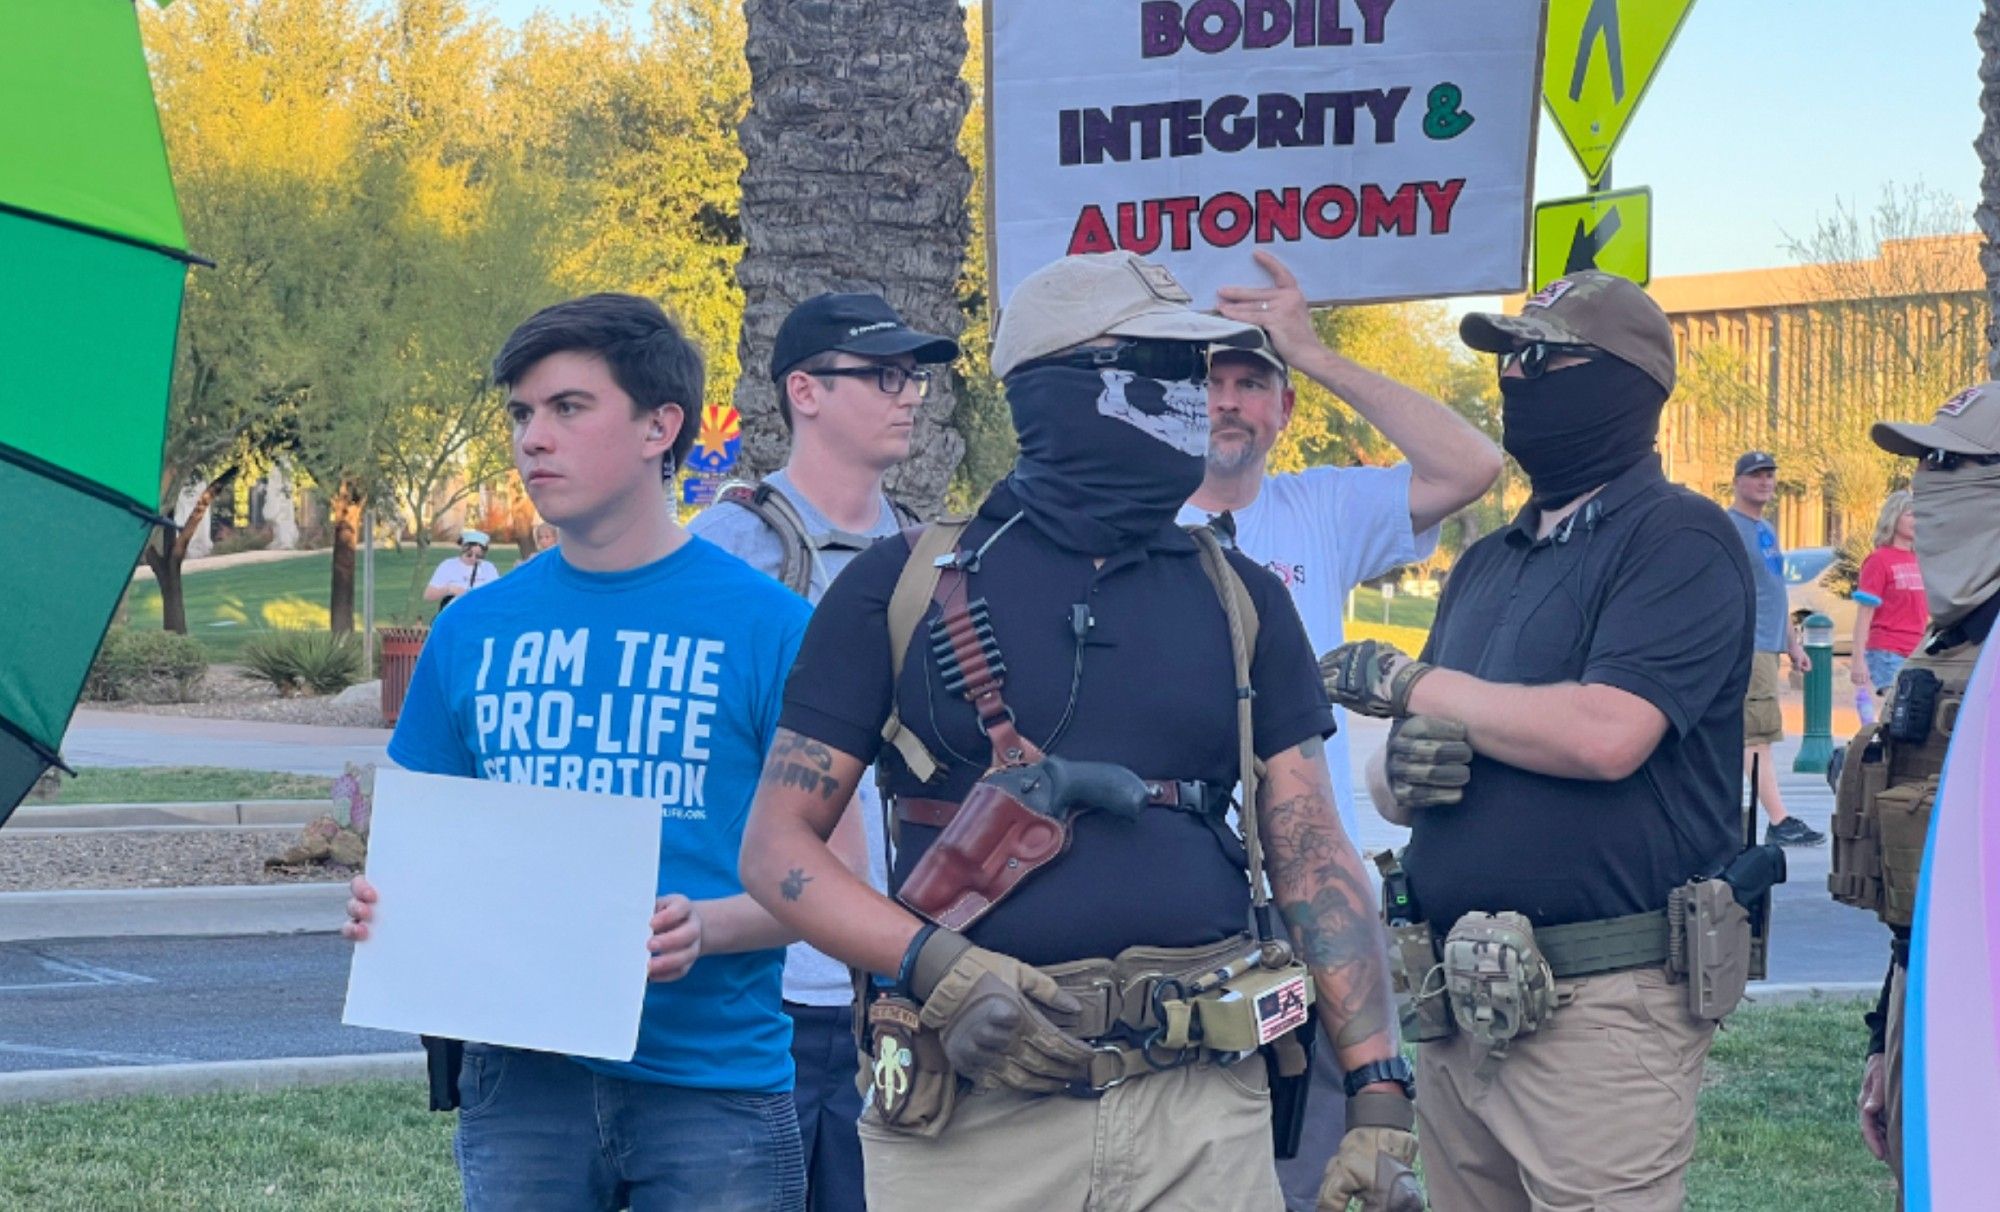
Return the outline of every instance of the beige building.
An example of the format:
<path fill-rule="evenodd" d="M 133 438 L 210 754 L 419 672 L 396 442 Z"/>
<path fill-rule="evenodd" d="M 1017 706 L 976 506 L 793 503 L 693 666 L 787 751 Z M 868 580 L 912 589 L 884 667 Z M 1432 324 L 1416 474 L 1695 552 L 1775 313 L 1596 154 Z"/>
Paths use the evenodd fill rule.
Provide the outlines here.
<path fill-rule="evenodd" d="M 1770 449 L 1781 463 L 1777 525 L 1785 549 L 1836 543 L 1870 528 L 1881 497 L 1908 468 L 1879 454 L 1866 437 L 1874 419 L 1923 419 L 1954 390 L 1982 378 L 1987 300 L 1977 257 L 1979 235 L 1887 241 L 1874 260 L 1654 279 L 1648 290 L 1670 316 L 1679 347 L 1680 383 L 1663 419 L 1661 446 L 1669 477 L 1726 502 L 1736 456 L 1747 449 Z"/>

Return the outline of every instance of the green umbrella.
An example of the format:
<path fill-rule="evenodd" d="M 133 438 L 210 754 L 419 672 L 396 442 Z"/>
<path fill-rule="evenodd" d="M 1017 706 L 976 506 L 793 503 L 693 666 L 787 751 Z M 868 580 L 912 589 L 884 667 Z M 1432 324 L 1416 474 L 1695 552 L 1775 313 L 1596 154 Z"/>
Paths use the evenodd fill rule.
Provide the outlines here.
<path fill-rule="evenodd" d="M 5 0 L 0 7 L 0 343 L 0 515 L 7 527 L 0 570 L 0 824 L 52 764 L 88 670 L 156 517 L 171 368 L 188 255 L 132 0 Z"/>

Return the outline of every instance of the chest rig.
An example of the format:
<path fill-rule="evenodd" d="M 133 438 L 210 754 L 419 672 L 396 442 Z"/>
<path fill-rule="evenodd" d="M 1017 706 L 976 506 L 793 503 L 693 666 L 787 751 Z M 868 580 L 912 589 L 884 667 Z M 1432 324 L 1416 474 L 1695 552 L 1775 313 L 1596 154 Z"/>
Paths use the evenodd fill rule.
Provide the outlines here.
<path fill-rule="evenodd" d="M 1913 923 L 1919 873 L 1944 760 L 1982 644 L 1965 643 L 1934 655 L 1919 651 L 1903 665 L 1881 723 L 1863 728 L 1849 744 L 1837 789 L 1831 828 L 1833 851 L 1828 886 L 1835 901 L 1873 911 L 1890 927 L 1907 930 Z"/>

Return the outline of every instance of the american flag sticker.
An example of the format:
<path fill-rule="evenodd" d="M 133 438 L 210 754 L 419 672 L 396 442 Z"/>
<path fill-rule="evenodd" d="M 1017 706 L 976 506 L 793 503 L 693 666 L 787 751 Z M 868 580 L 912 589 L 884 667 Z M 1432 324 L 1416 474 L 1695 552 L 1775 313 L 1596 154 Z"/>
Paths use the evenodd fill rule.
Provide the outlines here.
<path fill-rule="evenodd" d="M 1573 287 L 1574 283 L 1567 279 L 1558 278 L 1524 301 L 1524 308 L 1529 306 L 1546 308 L 1557 301 Z"/>
<path fill-rule="evenodd" d="M 1259 1045 L 1267 1044 L 1304 1024 L 1307 1020 L 1308 996 L 1305 976 L 1295 976 L 1257 998 L 1255 1004 Z"/>
<path fill-rule="evenodd" d="M 1963 390 L 1952 397 L 1939 407 L 1937 417 L 1954 417 L 1960 415 L 1975 397 L 1979 394 L 1980 388 L 1975 386 Z"/>

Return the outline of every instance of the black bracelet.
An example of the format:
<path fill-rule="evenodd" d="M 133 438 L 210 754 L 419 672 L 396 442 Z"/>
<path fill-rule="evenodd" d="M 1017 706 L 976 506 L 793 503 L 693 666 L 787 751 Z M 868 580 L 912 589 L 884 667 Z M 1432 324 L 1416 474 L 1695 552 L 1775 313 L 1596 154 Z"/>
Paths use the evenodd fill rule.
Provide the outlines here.
<path fill-rule="evenodd" d="M 896 990 L 907 997 L 913 995 L 911 984 L 917 959 L 924 945 L 938 929 L 935 924 L 926 922 L 921 927 L 908 946 L 900 962 L 896 979 Z"/>

